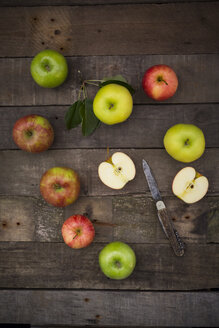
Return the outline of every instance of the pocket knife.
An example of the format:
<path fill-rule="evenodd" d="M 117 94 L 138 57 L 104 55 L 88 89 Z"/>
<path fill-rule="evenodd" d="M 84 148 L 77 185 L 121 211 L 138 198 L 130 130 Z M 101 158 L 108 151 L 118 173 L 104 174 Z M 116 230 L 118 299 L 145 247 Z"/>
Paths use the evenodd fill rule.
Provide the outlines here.
<path fill-rule="evenodd" d="M 175 255 L 179 256 L 183 256 L 185 251 L 185 245 L 182 241 L 180 237 L 173 224 L 166 207 L 163 201 L 155 179 L 148 164 L 144 159 L 143 162 L 143 169 L 150 191 L 152 196 L 156 204 L 157 212 L 159 220 L 164 231 L 172 247 L 175 254 Z"/>

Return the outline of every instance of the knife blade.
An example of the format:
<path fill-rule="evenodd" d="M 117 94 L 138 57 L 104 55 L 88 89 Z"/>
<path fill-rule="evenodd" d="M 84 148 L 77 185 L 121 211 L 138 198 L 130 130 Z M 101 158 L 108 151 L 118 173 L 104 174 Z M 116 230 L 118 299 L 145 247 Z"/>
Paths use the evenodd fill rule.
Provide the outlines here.
<path fill-rule="evenodd" d="M 174 252 L 177 256 L 181 256 L 184 255 L 185 247 L 185 246 L 173 224 L 166 207 L 163 201 L 156 181 L 151 171 L 151 169 L 147 162 L 143 159 L 142 163 L 143 165 L 143 170 L 152 196 L 156 204 L 157 212 L 159 220 L 164 231 L 166 235 L 169 240 Z"/>

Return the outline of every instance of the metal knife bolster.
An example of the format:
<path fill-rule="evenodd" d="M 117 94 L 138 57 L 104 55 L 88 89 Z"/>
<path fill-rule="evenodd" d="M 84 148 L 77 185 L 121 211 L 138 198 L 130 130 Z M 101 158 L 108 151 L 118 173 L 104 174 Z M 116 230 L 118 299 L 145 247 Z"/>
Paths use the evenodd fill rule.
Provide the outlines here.
<path fill-rule="evenodd" d="M 178 256 L 183 256 L 184 252 L 184 245 L 180 238 L 178 233 L 174 228 L 170 218 L 166 207 L 163 201 L 160 200 L 156 202 L 156 205 L 158 213 L 158 217 L 160 222 L 167 237 L 168 238 L 173 249 L 175 254 Z"/>

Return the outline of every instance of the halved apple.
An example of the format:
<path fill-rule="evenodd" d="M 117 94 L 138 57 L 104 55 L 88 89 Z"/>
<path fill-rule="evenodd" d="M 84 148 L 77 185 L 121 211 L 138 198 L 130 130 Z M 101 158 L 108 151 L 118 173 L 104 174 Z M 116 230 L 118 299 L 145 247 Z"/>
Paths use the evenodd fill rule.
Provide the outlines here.
<path fill-rule="evenodd" d="M 120 152 L 115 152 L 110 159 L 100 164 L 98 170 L 98 174 L 102 182 L 109 187 L 113 189 L 122 189 L 128 181 L 134 179 L 136 172 L 135 166 L 131 158 L 124 153 Z"/>
<path fill-rule="evenodd" d="M 182 200 L 187 203 L 194 203 L 198 201 L 204 197 L 207 192 L 209 184 L 207 178 L 199 173 L 192 167 L 185 167 L 178 172 L 173 181 L 172 186 L 172 190 L 174 194 Z"/>

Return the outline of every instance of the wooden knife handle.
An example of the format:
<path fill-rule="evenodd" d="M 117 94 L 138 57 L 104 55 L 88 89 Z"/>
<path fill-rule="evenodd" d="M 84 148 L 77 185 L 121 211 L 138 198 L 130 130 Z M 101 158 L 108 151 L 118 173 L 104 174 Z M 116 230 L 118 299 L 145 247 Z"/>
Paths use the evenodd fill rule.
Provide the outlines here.
<path fill-rule="evenodd" d="M 158 212 L 158 216 L 161 223 L 167 236 L 174 251 L 175 255 L 179 256 L 183 256 L 184 255 L 185 247 L 183 242 L 182 242 L 180 237 L 178 233 L 175 228 L 174 228 L 167 210 L 163 202 L 160 202 L 162 206 L 157 205 Z"/>

